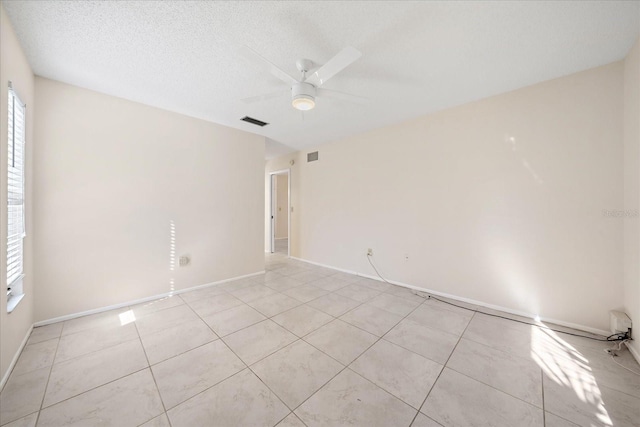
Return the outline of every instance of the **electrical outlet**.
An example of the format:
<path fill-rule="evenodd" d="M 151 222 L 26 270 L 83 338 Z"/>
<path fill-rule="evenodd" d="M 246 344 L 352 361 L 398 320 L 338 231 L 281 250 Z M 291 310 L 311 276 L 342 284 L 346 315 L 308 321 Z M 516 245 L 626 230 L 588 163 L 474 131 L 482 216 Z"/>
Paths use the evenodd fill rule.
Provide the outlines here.
<path fill-rule="evenodd" d="M 181 267 L 189 265 L 190 261 L 190 259 L 188 256 L 184 255 L 179 257 L 179 266 L 181 266 Z"/>
<path fill-rule="evenodd" d="M 372 248 L 368 248 L 367 251 L 367 256 L 373 256 L 373 250 Z"/>

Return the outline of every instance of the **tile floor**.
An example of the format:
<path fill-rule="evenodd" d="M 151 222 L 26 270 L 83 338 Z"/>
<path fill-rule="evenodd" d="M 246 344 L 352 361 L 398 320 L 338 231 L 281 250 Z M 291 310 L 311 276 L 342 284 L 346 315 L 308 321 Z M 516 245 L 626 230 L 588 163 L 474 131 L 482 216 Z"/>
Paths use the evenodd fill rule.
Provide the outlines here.
<path fill-rule="evenodd" d="M 0 397 L 0 425 L 5 426 L 257 426 L 543 426 L 640 426 L 640 378 L 615 365 L 602 350 L 609 344 L 571 336 L 475 313 L 423 298 L 403 288 L 302 263 L 276 254 L 267 257 L 266 274 L 139 305 L 35 329 Z M 617 359 L 628 367 L 640 371 L 639 367 L 626 351 Z"/>
<path fill-rule="evenodd" d="M 287 255 L 288 253 L 288 240 L 289 239 L 286 238 L 282 239 L 276 239 L 275 242 L 275 253 L 283 255 Z"/>

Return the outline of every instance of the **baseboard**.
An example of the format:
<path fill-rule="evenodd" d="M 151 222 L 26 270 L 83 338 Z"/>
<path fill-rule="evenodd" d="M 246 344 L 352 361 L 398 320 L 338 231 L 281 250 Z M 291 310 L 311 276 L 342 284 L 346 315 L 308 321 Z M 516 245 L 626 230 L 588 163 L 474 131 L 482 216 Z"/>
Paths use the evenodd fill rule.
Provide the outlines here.
<path fill-rule="evenodd" d="M 263 270 L 258 272 L 226 279 L 201 285 L 178 290 L 143 298 L 98 308 L 70 314 L 36 322 L 32 327 L 38 327 L 60 322 L 98 313 L 130 306 L 147 302 L 196 290 L 219 285 L 232 281 L 255 276 L 266 273 Z"/>
<path fill-rule="evenodd" d="M 495 310 L 532 319 L 536 319 L 537 315 L 487 303 L 480 301 L 441 292 L 387 279 L 389 283 L 414 290 L 431 294 L 438 296 Z M 551 318 L 539 316 L 540 321 L 587 332 L 607 337 L 610 333 L 608 331 Z M 324 264 L 295 257 L 289 257 L 299 261 L 326 268 L 359 276 L 378 281 L 384 281 L 376 275 L 365 274 L 349 270 L 339 268 Z"/>
<path fill-rule="evenodd" d="M 640 352 L 633 347 L 627 342 L 625 342 L 625 344 L 636 361 L 640 364 Z"/>
<path fill-rule="evenodd" d="M 288 258 L 295 260 L 303 262 L 317 266 L 326 268 L 358 276 L 367 277 L 368 279 L 368 276 L 362 274 L 355 271 L 340 268 L 312 261 L 301 258 L 291 256 Z M 379 280 L 381 279 L 376 279 L 377 280 L 381 281 Z"/>
<path fill-rule="evenodd" d="M 2 391 L 12 371 L 16 364 L 21 353 L 26 345 L 29 338 L 34 327 L 34 325 L 31 325 L 26 334 L 20 346 L 19 347 L 5 373 L 0 381 L 0 392 Z"/>

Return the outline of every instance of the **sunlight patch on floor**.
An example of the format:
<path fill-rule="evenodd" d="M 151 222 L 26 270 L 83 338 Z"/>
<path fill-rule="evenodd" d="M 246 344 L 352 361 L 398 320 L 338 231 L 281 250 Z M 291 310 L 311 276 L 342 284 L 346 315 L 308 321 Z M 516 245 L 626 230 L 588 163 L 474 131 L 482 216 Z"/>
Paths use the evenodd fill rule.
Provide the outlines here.
<path fill-rule="evenodd" d="M 536 327 L 532 327 L 531 344 L 531 355 L 534 361 L 540 366 L 547 378 L 564 387 L 570 388 L 580 401 L 592 407 L 595 416 L 606 426 L 613 426 L 613 423 L 606 410 L 601 393 L 589 364 L 589 360 L 574 347 L 558 336 L 553 330 Z"/>

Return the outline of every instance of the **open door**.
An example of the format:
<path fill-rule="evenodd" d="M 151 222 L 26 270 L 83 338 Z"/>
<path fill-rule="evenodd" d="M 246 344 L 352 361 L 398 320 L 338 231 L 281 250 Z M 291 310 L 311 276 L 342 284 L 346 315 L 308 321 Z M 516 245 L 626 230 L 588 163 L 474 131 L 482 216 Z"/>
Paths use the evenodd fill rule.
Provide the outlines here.
<path fill-rule="evenodd" d="M 270 250 L 271 254 L 275 252 L 275 226 L 276 204 L 276 184 L 277 174 L 270 174 L 271 182 L 270 186 L 271 190 L 270 217 L 270 229 L 271 227 L 270 235 L 271 239 Z"/>
<path fill-rule="evenodd" d="M 269 204 L 270 208 L 269 217 L 270 231 L 269 235 L 270 239 L 270 253 L 278 253 L 290 256 L 291 209 L 290 190 L 291 186 L 290 173 L 290 169 L 270 172 L 270 195 Z"/>

